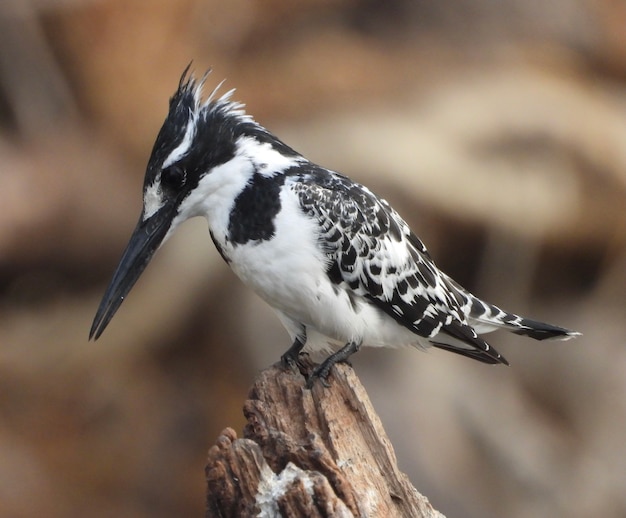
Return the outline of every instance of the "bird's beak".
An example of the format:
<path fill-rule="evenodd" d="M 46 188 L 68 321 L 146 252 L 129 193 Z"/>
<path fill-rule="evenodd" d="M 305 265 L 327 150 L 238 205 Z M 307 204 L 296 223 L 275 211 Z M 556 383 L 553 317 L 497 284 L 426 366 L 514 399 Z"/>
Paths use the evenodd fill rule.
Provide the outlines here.
<path fill-rule="evenodd" d="M 89 339 L 98 339 L 113 317 L 125 298 L 132 288 L 150 261 L 155 252 L 163 241 L 171 225 L 175 212 L 172 206 L 166 205 L 144 221 L 141 217 L 123 254 L 97 311 L 89 335 Z"/>

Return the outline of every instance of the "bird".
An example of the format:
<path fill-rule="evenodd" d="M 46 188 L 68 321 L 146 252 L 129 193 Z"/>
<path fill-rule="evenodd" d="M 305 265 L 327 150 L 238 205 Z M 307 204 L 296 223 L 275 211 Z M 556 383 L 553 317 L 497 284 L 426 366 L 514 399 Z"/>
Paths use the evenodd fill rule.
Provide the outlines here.
<path fill-rule="evenodd" d="M 284 367 L 298 368 L 303 350 L 329 354 L 308 376 L 309 389 L 317 378 L 325 385 L 334 363 L 346 361 L 363 346 L 439 348 L 488 364 L 508 364 L 507 360 L 480 335 L 499 329 L 540 340 L 573 338 L 581 333 L 510 313 L 473 295 L 438 268 L 425 245 L 389 203 L 350 178 L 309 161 L 257 122 L 233 96 L 235 89 L 218 94 L 224 80 L 204 99 L 203 90 L 210 70 L 198 79 L 190 70 L 191 63 L 183 72 L 147 164 L 143 188 L 143 206 L 140 217 L 96 313 L 88 339 L 98 339 L 158 249 L 186 219 L 205 216 L 216 250 L 239 278 L 273 308 L 291 338 L 291 347 L 280 357 Z"/>

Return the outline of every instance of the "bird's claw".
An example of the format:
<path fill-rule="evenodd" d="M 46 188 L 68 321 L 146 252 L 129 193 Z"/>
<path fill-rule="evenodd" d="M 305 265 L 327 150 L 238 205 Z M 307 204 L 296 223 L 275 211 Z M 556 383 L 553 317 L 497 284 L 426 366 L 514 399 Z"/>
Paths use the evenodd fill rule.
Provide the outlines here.
<path fill-rule="evenodd" d="M 321 365 L 317 366 L 309 376 L 306 383 L 305 388 L 311 390 L 316 380 L 319 380 L 325 388 L 330 388 L 330 383 L 328 382 L 328 378 L 332 364 L 327 366 L 324 362 Z"/>
<path fill-rule="evenodd" d="M 281 356 L 280 360 L 282 365 L 284 369 L 289 369 L 294 370 L 299 368 L 299 363 L 298 358 L 288 353 L 286 353 Z"/>

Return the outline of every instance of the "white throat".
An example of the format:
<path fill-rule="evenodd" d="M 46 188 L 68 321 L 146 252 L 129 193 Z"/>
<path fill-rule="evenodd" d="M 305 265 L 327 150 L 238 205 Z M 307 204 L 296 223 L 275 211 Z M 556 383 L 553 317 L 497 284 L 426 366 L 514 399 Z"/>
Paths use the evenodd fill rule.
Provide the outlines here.
<path fill-rule="evenodd" d="M 272 176 L 283 173 L 287 169 L 296 165 L 304 159 L 300 157 L 293 157 L 285 156 L 277 151 L 268 143 L 262 143 L 251 137 L 240 137 L 236 143 L 236 152 L 234 157 L 227 162 L 215 167 L 203 176 L 196 187 L 182 203 L 168 235 L 182 222 L 192 217 L 203 216 L 207 219 L 210 229 L 218 240 L 222 241 L 227 232 L 230 214 L 238 195 L 244 190 L 255 174 L 261 174 L 265 176 Z"/>

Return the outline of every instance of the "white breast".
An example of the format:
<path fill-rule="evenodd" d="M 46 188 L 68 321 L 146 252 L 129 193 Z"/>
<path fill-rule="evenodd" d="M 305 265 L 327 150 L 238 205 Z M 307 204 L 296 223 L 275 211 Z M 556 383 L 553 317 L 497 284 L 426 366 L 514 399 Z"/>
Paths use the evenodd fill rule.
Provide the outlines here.
<path fill-rule="evenodd" d="M 350 341 L 362 342 L 364 346 L 389 346 L 420 345 L 420 338 L 360 297 L 351 299 L 347 292 L 330 281 L 326 273 L 327 258 L 318 244 L 318 224 L 301 211 L 295 194 L 286 188 L 281 195 L 281 209 L 275 220 L 275 236 L 270 240 L 249 242 L 243 245 L 227 246 L 227 254 L 231 260 L 231 267 L 241 280 L 273 307 L 291 319 L 307 326 L 307 347 L 315 349 L 328 349 L 330 345 L 343 345 Z"/>
<path fill-rule="evenodd" d="M 262 241 L 251 241 L 242 245 L 225 245 L 234 272 L 272 306 L 281 310 L 294 310 L 309 305 L 315 298 L 324 275 L 326 258 L 317 244 L 317 224 L 302 213 L 297 204 L 297 200 L 291 191 L 285 189 L 281 194 L 281 209 L 274 220 L 275 232 L 273 239 Z"/>

